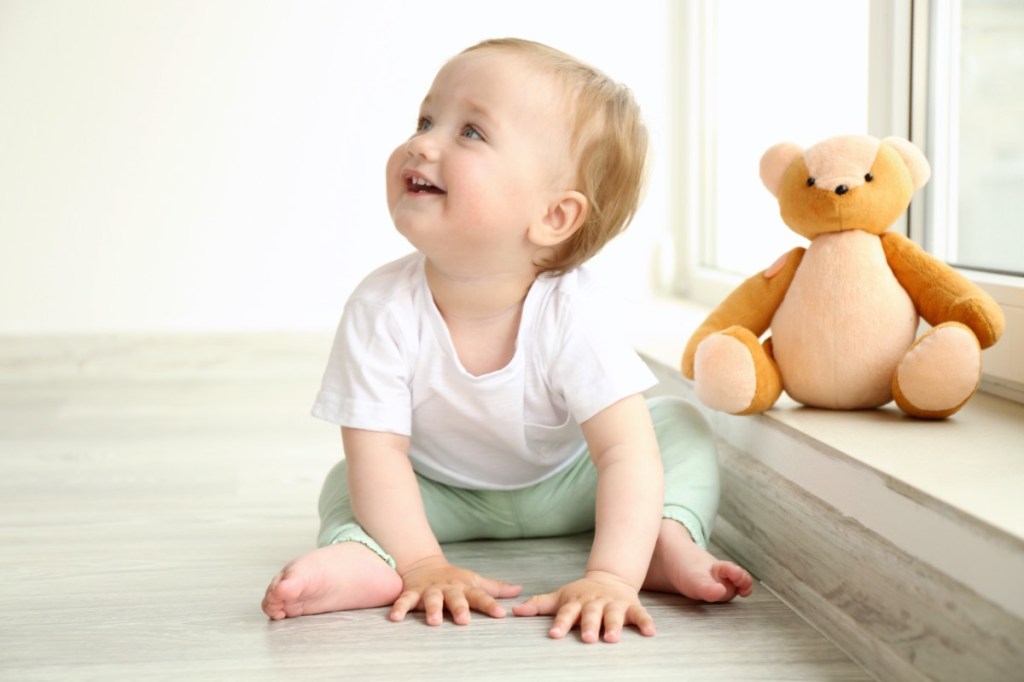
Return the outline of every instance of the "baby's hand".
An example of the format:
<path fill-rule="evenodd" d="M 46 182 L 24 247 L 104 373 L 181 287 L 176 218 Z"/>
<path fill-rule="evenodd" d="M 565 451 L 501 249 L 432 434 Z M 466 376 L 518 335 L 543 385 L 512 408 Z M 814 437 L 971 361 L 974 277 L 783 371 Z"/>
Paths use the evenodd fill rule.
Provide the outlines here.
<path fill-rule="evenodd" d="M 464 625 L 470 623 L 470 610 L 476 610 L 497 619 L 505 616 L 505 610 L 495 599 L 517 597 L 522 587 L 483 577 L 474 572 L 451 565 L 441 556 L 424 559 L 415 563 L 401 574 L 404 590 L 393 605 L 390 615 L 392 621 L 401 621 L 411 609 L 421 608 L 425 611 L 427 625 L 440 625 L 443 621 L 443 610 L 447 608 L 456 624 Z"/>
<path fill-rule="evenodd" d="M 613 574 L 597 571 L 589 571 L 584 578 L 564 586 L 555 592 L 534 596 L 512 609 L 516 616 L 556 615 L 549 634 L 552 638 L 562 638 L 579 622 L 584 643 L 597 642 L 603 623 L 604 631 L 604 642 L 618 642 L 624 625 L 636 625 L 644 636 L 653 636 L 655 632 L 654 621 L 640 602 L 637 590 Z"/>

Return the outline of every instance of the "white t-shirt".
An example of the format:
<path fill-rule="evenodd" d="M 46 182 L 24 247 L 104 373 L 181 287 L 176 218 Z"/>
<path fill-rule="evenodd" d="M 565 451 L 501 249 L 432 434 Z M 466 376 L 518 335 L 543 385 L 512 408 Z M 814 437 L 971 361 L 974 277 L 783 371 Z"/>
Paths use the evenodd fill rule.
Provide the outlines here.
<path fill-rule="evenodd" d="M 617 401 L 650 388 L 657 380 L 618 330 L 619 320 L 610 319 L 587 298 L 586 272 L 578 269 L 558 277 L 538 277 L 525 298 L 514 357 L 503 369 L 476 377 L 461 366 L 442 316 L 435 305 L 424 275 L 424 257 L 417 252 L 375 270 L 358 286 L 346 304 L 312 415 L 342 426 L 410 436 L 410 458 L 417 473 L 445 484 L 472 489 L 517 489 L 542 481 L 571 463 L 586 447 L 579 424 Z"/>

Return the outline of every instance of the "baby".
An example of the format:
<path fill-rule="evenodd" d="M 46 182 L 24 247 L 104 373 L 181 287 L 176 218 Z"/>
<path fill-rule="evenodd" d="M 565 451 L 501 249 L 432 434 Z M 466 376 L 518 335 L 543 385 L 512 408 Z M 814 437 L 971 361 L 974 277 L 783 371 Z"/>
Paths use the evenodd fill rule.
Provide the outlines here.
<path fill-rule="evenodd" d="M 525 538 L 595 532 L 584 576 L 550 594 L 533 596 L 511 609 L 518 616 L 554 615 L 550 637 L 561 638 L 578 625 L 584 642 L 618 641 L 626 624 L 653 636 L 655 624 L 638 597 L 641 589 L 678 593 L 697 600 L 720 602 L 752 593 L 752 576 L 732 562 L 718 560 L 705 549 L 718 501 L 717 459 L 713 436 L 695 408 L 680 400 L 643 398 L 656 379 L 589 295 L 586 261 L 630 222 L 639 201 L 647 152 L 646 132 L 631 93 L 584 63 L 539 43 L 510 39 L 483 42 L 457 55 L 441 68 L 421 106 L 415 133 L 395 150 L 387 164 L 387 198 L 393 223 L 416 251 L 369 274 L 347 301 L 313 413 L 341 427 L 345 458 L 328 475 L 321 495 L 319 548 L 288 563 L 268 586 L 262 608 L 271 619 L 390 605 L 392 621 L 420 608 L 431 625 L 441 624 L 446 609 L 456 624 L 468 624 L 472 610 L 500 619 L 507 613 L 498 600 L 518 597 L 521 588 L 448 563 L 441 544 L 479 538 Z"/>

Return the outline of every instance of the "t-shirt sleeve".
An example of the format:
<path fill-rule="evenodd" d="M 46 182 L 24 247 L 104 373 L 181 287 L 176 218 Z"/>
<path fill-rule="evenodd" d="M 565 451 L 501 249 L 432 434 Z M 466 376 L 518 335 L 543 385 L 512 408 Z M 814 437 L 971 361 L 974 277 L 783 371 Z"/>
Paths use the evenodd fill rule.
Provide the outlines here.
<path fill-rule="evenodd" d="M 388 310 L 378 304 L 350 299 L 339 324 L 321 386 L 312 410 L 313 416 L 341 426 L 406 435 L 411 435 L 411 398 L 408 365 L 403 349 L 402 331 Z"/>
<path fill-rule="evenodd" d="M 570 411 L 578 423 L 582 423 L 607 407 L 624 398 L 644 391 L 657 384 L 657 379 L 622 333 L 616 320 L 611 320 L 588 298 L 575 296 L 560 301 L 558 335 L 551 349 L 549 374 L 554 388 L 562 394 Z"/>

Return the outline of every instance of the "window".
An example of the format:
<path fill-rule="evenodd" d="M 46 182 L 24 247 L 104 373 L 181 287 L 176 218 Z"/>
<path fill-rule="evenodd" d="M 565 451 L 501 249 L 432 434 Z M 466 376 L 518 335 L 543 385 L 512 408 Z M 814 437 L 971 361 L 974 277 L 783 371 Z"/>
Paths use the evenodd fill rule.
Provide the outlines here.
<path fill-rule="evenodd" d="M 1024 110 L 1024 4 L 1014 0 L 915 0 L 913 7 L 913 136 L 933 161 L 933 178 L 925 189 L 923 210 L 911 214 L 911 236 L 925 245 L 930 252 L 956 266 L 985 289 L 1000 303 L 1007 317 L 1007 333 L 984 357 L 986 389 L 1019 400 L 1024 399 L 1024 229 L 1021 225 L 1024 213 Z"/>
<path fill-rule="evenodd" d="M 927 32 L 928 53 L 916 75 L 922 91 L 918 95 L 925 114 L 921 132 L 932 155 L 945 160 L 929 189 L 923 236 L 929 249 L 949 262 L 970 269 L 1024 276 L 1024 230 L 1019 227 L 1024 208 L 1024 83 L 1024 3 L 1004 0 L 964 0 L 960 2 L 934 1 L 920 4 L 919 33 Z"/>
<path fill-rule="evenodd" d="M 776 200 L 763 186 L 759 177 L 759 158 L 771 145 L 788 141 L 807 146 L 833 135 L 866 131 L 869 117 L 868 99 L 869 53 L 867 40 L 870 0 L 824 3 L 817 0 L 779 0 L 769 3 L 744 0 L 696 0 L 685 4 L 685 14 L 677 19 L 687 30 L 677 62 L 686 65 L 681 95 L 684 138 L 677 156 L 685 190 L 678 195 L 677 210 L 687 217 L 686 224 L 697 227 L 676 251 L 684 275 L 680 281 L 682 292 L 707 304 L 717 304 L 741 278 L 770 265 L 781 254 L 807 241 L 789 230 L 779 218 Z M 843 31 L 820 28 L 842 25 Z"/>
<path fill-rule="evenodd" d="M 1024 397 L 1024 230 L 1018 225 L 1024 214 L 1024 91 L 1024 5 L 1015 0 L 863 0 L 838 3 L 792 0 L 764 3 L 741 0 L 694 0 L 684 4 L 678 24 L 687 28 L 677 60 L 683 67 L 679 100 L 682 132 L 676 170 L 680 179 L 676 210 L 687 232 L 677 245 L 677 291 L 706 304 L 716 305 L 745 277 L 768 266 L 779 254 L 807 240 L 790 232 L 778 216 L 777 204 L 758 179 L 758 162 L 763 151 L 776 142 L 791 141 L 805 146 L 835 134 L 862 132 L 909 137 L 925 150 L 933 166 L 933 178 L 895 229 L 908 234 L 937 256 L 961 268 L 999 301 L 1009 319 L 1006 337 L 984 355 L 987 388 L 1018 400 Z"/>

